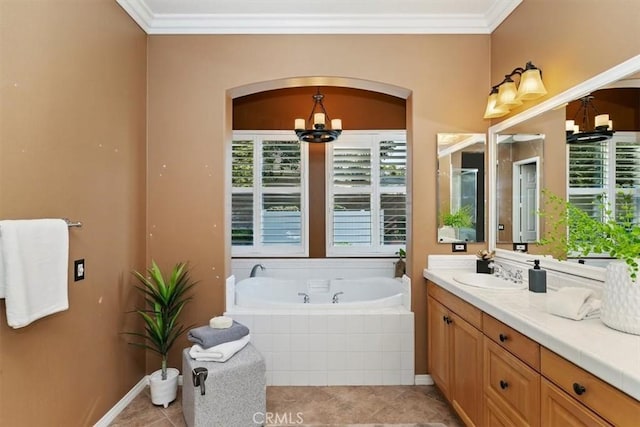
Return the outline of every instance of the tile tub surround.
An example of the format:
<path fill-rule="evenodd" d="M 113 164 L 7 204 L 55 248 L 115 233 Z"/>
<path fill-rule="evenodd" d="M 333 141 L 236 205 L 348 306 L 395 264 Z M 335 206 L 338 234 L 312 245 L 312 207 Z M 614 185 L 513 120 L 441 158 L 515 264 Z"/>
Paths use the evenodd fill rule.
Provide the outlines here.
<path fill-rule="evenodd" d="M 607 327 L 598 319 L 575 321 L 555 316 L 546 312 L 546 293 L 534 293 L 527 290 L 511 290 L 507 291 L 476 288 L 459 284 L 452 278 L 462 270 L 447 264 L 447 268 L 430 268 L 424 270 L 424 277 L 508 325 L 575 364 L 636 399 L 640 399 L 640 336 L 619 332 Z M 442 265 L 429 260 L 430 267 Z"/>
<path fill-rule="evenodd" d="M 322 312 L 294 310 L 280 313 L 256 309 L 246 313 L 225 313 L 250 328 L 252 343 L 266 359 L 268 385 L 311 385 L 316 386 L 339 385 L 413 385 L 415 380 L 414 365 L 414 314 L 400 307 L 393 308 Z"/>

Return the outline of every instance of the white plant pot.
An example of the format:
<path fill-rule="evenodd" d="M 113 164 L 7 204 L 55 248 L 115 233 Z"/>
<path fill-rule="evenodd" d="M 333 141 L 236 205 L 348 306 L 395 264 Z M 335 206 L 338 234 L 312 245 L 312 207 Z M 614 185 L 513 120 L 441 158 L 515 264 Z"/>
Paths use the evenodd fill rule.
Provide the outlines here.
<path fill-rule="evenodd" d="M 640 335 L 640 281 L 637 277 L 634 283 L 630 277 L 627 264 L 621 261 L 613 261 L 608 264 L 606 274 L 603 291 L 601 310 L 601 319 L 604 324 L 609 327 L 620 331 L 632 334 Z"/>
<path fill-rule="evenodd" d="M 162 405 L 167 409 L 168 404 L 176 399 L 177 393 L 179 371 L 175 368 L 167 368 L 167 379 L 162 381 L 162 371 L 160 370 L 153 372 L 150 376 L 150 387 L 152 403 L 156 405 Z"/>

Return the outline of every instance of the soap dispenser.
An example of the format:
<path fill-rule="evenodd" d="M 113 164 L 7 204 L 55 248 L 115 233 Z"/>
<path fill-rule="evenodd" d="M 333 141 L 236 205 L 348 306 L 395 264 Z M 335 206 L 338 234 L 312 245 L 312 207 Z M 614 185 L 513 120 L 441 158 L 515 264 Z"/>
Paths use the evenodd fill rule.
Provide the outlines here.
<path fill-rule="evenodd" d="M 540 260 L 536 259 L 534 261 L 533 259 L 534 267 L 528 270 L 528 283 L 529 291 L 539 293 L 546 293 L 546 271 L 540 268 Z"/>

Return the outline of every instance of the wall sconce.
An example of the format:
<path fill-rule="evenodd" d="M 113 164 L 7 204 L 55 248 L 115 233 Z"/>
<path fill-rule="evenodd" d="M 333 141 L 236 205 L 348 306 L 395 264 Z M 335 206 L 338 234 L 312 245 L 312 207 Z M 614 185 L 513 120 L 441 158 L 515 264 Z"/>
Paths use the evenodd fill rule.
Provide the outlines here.
<path fill-rule="evenodd" d="M 488 98 L 487 105 L 484 116 L 485 119 L 501 117 L 509 113 L 511 108 L 521 105 L 523 101 L 536 99 L 543 96 L 547 93 L 541 78 L 541 71 L 530 62 L 526 62 L 525 68 L 518 67 L 508 74 L 502 82 L 492 88 Z M 519 76 L 519 85 L 512 79 L 515 75 Z"/>

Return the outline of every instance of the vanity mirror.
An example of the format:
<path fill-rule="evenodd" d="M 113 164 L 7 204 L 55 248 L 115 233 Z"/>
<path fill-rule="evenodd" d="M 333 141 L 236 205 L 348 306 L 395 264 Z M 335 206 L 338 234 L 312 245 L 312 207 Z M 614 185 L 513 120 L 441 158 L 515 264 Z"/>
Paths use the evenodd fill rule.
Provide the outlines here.
<path fill-rule="evenodd" d="M 540 143 L 545 149 L 540 154 L 541 166 L 538 170 L 539 174 L 538 189 L 547 189 L 557 195 L 575 200 L 585 189 L 570 189 L 570 178 L 576 174 L 576 161 L 569 161 L 568 154 L 571 149 L 576 153 L 584 153 L 584 149 L 567 144 L 566 119 L 573 119 L 572 102 L 605 87 L 634 86 L 631 76 L 637 79 L 640 68 L 640 55 L 639 55 L 564 92 L 557 95 L 542 103 L 489 128 L 489 165 L 498 165 L 498 168 L 489 167 L 489 191 L 493 196 L 489 205 L 488 240 L 490 249 L 496 249 L 500 255 L 519 258 L 512 251 L 514 242 L 520 240 L 525 243 L 530 236 L 510 233 L 508 227 L 508 218 L 513 222 L 513 210 L 519 206 L 502 197 L 503 187 L 508 185 L 508 173 L 500 168 L 500 160 L 510 138 L 522 139 L 530 137 L 532 142 L 534 135 L 540 136 Z M 544 253 L 544 248 L 530 243 L 527 252 L 540 254 Z M 589 268 L 571 263 L 560 263 L 559 269 Z M 543 236 L 545 228 L 544 220 L 541 220 L 536 231 L 537 237 Z M 635 157 L 637 150 L 638 138 L 631 142 Z M 635 182 L 634 194 L 638 195 L 640 182 Z M 524 141 L 510 143 L 512 145 L 520 144 Z M 617 120 L 613 117 L 615 130 Z M 576 274 L 587 274 L 583 271 Z M 602 274 L 598 271 L 595 276 Z"/>
<path fill-rule="evenodd" d="M 486 136 L 482 134 L 440 133 L 437 137 L 438 177 L 438 225 L 437 241 L 441 243 L 462 242 L 485 242 L 485 158 Z"/>

